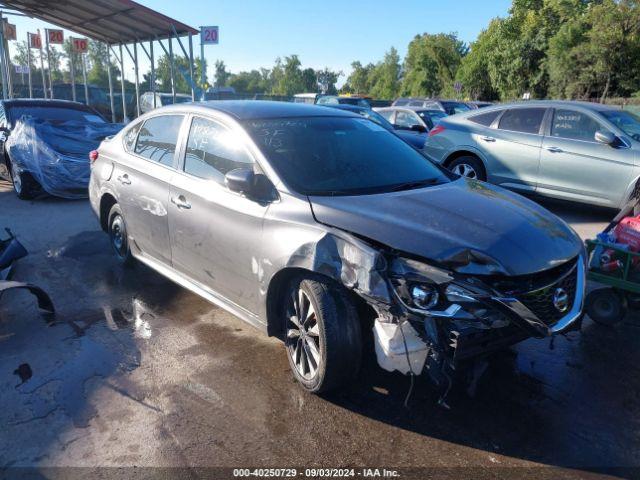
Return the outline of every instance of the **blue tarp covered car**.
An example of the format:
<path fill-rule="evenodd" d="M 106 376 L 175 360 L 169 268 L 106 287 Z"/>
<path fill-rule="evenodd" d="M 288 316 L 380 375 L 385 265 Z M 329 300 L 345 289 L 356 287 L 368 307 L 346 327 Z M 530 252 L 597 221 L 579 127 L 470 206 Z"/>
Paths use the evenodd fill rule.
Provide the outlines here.
<path fill-rule="evenodd" d="M 95 110 L 80 103 L 51 100 L 15 100 L 3 102 L 8 124 L 4 131 L 6 138 L 4 145 L 5 162 L 16 192 L 20 198 L 31 198 L 42 191 L 55 196 L 66 198 L 86 198 L 90 172 L 89 152 L 97 148 L 103 139 L 118 132 L 123 125 L 107 123 Z"/>

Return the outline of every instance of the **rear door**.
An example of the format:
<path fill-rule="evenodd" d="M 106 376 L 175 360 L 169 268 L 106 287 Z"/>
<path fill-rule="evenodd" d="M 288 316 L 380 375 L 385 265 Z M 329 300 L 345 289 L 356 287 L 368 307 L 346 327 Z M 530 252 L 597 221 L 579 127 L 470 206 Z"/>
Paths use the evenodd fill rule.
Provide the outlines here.
<path fill-rule="evenodd" d="M 486 129 L 480 134 L 475 135 L 476 141 L 487 155 L 489 164 L 487 170 L 490 181 L 511 188 L 532 191 L 536 188 L 542 142 L 542 129 L 547 107 L 519 107 L 506 109 L 494 123 L 494 128 Z"/>
<path fill-rule="evenodd" d="M 240 132 L 216 119 L 192 116 L 180 171 L 173 181 L 170 194 L 169 221 L 174 268 L 205 288 L 252 313 L 257 313 L 258 297 L 258 273 L 261 248 L 262 222 L 268 206 L 231 191 L 225 185 L 225 173 L 238 168 L 249 168 L 259 170 Z"/>
<path fill-rule="evenodd" d="M 543 194 L 574 200 L 593 202 L 605 205 L 617 206 L 621 203 L 631 179 L 634 166 L 634 152 L 622 145 L 615 147 L 597 142 L 593 139 L 597 130 L 608 131 L 607 127 L 593 114 L 582 109 L 558 108 L 553 111 L 547 134 L 544 138 L 541 158 L 538 191 Z"/>
<path fill-rule="evenodd" d="M 168 230 L 168 206 L 170 182 L 176 171 L 176 148 L 181 127 L 185 116 L 181 114 L 166 114 L 152 117 L 141 123 L 135 140 L 122 162 L 117 162 L 111 179 L 117 190 L 117 197 L 124 214 L 128 233 L 131 238 L 131 246 L 145 255 L 168 265 L 172 264 Z M 125 150 L 127 147 L 127 139 L 125 139 Z M 132 136 L 137 132 L 131 131 Z"/>

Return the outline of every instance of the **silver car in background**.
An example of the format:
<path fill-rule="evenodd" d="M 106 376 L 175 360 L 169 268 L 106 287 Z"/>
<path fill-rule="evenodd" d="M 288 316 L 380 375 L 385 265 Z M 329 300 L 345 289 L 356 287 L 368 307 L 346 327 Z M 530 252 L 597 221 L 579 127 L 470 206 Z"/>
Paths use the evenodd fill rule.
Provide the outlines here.
<path fill-rule="evenodd" d="M 640 175 L 640 118 L 628 111 L 605 105 L 584 102 L 562 101 L 532 101 L 524 103 L 503 104 L 445 118 L 430 132 L 425 147 L 425 153 L 454 172 L 463 176 L 485 180 L 517 191 L 608 207 L 621 208 L 634 194 Z"/>

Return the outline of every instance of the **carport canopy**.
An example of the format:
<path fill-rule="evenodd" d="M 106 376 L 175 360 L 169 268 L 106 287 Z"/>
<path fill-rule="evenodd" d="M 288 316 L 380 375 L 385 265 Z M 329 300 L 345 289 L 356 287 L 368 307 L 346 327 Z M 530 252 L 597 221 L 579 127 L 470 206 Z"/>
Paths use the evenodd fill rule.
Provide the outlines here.
<path fill-rule="evenodd" d="M 0 4 L 7 8 L 13 9 L 30 16 L 87 36 L 93 39 L 111 44 L 124 44 L 161 39 L 198 33 L 198 30 L 133 1 L 129 0 L 62 0 L 58 1 L 44 0 L 2 0 Z"/>

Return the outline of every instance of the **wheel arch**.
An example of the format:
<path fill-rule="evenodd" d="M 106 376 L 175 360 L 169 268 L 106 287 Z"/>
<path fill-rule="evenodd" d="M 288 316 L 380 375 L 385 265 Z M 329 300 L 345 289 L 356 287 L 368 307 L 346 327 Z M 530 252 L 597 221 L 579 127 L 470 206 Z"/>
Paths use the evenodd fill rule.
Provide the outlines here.
<path fill-rule="evenodd" d="M 100 199 L 99 210 L 99 221 L 102 229 L 106 232 L 108 229 L 108 216 L 109 212 L 113 206 L 118 203 L 115 197 L 111 193 L 107 192 L 102 195 Z"/>
<path fill-rule="evenodd" d="M 481 154 L 470 148 L 466 148 L 468 149 L 463 149 L 454 151 L 449 154 L 441 164 L 448 169 L 450 165 L 454 160 L 463 156 L 472 156 L 478 158 L 482 163 L 486 170 L 486 163 Z"/>
<path fill-rule="evenodd" d="M 325 281 L 336 286 L 344 291 L 349 299 L 353 302 L 361 322 L 365 323 L 374 319 L 376 315 L 374 308 L 361 296 L 357 292 L 330 276 L 322 273 L 305 268 L 297 267 L 286 267 L 276 273 L 272 278 L 267 289 L 266 300 L 267 334 L 282 339 L 284 335 L 284 324 L 280 315 L 281 302 L 286 289 L 292 280 L 299 276 L 305 276 Z"/>

